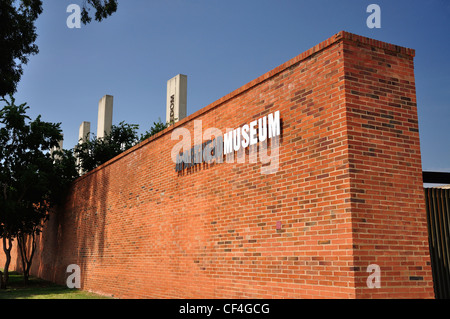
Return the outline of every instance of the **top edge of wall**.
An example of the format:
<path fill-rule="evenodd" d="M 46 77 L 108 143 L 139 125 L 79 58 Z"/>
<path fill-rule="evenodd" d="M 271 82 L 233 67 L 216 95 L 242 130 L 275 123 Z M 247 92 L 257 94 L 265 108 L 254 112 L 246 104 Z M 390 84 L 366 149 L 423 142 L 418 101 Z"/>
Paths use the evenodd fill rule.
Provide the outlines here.
<path fill-rule="evenodd" d="M 329 47 L 334 44 L 345 40 L 360 44 L 367 45 L 413 57 L 415 57 L 415 50 L 362 36 L 345 31 L 341 31 L 284 63 L 235 90 L 219 99 L 206 106 L 144 141 L 125 151 L 107 162 L 88 172 L 74 181 L 75 183 L 81 180 L 113 163 L 164 135 L 192 120 L 206 113 L 216 107 L 271 78 L 292 66 Z"/>

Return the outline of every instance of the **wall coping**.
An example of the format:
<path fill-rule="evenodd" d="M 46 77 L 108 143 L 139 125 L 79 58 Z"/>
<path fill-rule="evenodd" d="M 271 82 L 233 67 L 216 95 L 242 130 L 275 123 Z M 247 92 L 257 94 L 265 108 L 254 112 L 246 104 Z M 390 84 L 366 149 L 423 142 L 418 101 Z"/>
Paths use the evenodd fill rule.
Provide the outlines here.
<path fill-rule="evenodd" d="M 264 74 L 217 100 L 190 115 L 171 126 L 147 139 L 127 150 L 105 163 L 77 178 L 73 183 L 81 182 L 80 181 L 110 165 L 131 153 L 141 148 L 177 128 L 217 107 L 250 89 L 273 77 L 294 65 L 327 48 L 336 43 L 346 40 L 360 44 L 366 45 L 410 56 L 415 58 L 415 50 L 413 49 L 400 46 L 369 38 L 344 31 L 341 31 L 324 41 L 320 43 Z"/>

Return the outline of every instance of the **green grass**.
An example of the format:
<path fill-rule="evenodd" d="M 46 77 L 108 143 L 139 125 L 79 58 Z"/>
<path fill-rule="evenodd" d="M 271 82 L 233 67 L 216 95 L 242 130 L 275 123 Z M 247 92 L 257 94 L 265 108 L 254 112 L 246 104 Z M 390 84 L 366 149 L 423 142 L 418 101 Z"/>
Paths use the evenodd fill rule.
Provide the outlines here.
<path fill-rule="evenodd" d="M 10 272 L 9 277 L 9 283 L 6 290 L 0 290 L 0 299 L 112 299 L 107 297 L 106 297 L 83 291 L 75 289 L 69 289 L 68 287 L 59 285 L 36 278 L 30 276 L 28 286 L 25 286 L 22 274 L 14 272 Z"/>

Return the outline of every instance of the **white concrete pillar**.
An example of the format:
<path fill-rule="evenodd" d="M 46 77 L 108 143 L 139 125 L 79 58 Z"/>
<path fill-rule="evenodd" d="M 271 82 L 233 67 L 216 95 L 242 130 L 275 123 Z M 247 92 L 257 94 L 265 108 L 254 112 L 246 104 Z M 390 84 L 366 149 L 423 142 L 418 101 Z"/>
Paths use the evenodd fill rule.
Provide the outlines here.
<path fill-rule="evenodd" d="M 91 123 L 89 122 L 84 121 L 80 126 L 79 131 L 79 135 L 78 144 L 82 144 L 90 140 L 90 129 Z M 80 165 L 80 158 L 77 157 L 76 160 L 76 164 L 77 166 Z M 80 176 L 81 175 L 84 173 L 82 169 L 80 167 L 79 172 Z"/>
<path fill-rule="evenodd" d="M 111 132 L 113 116 L 113 96 L 105 95 L 99 102 L 98 118 L 97 131 L 97 138 L 103 138 Z"/>
<path fill-rule="evenodd" d="M 82 122 L 79 129 L 79 137 L 78 142 L 79 144 L 85 142 L 89 140 L 90 128 L 90 122 Z"/>
<path fill-rule="evenodd" d="M 179 74 L 167 82 L 167 97 L 166 118 L 166 122 L 173 124 L 181 120 L 187 116 L 187 76 L 185 75 Z"/>

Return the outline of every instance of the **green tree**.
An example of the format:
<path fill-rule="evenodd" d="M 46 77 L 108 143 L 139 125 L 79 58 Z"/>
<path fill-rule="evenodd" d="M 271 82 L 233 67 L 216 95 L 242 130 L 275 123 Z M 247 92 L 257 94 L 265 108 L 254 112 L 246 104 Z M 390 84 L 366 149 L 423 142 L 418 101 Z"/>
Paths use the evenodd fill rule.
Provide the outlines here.
<path fill-rule="evenodd" d="M 42 12 L 42 0 L 0 0 L 0 97 L 16 93 L 17 85 L 23 73 L 23 65 L 27 64 L 30 56 L 39 53 L 38 47 L 35 43 L 37 36 L 35 24 L 36 20 Z M 95 21 L 101 21 L 116 12 L 117 8 L 117 0 L 84 0 L 82 5 L 81 20 L 84 24 L 89 24 L 92 20 L 90 13 L 91 8 L 95 9 L 94 16 Z"/>
<path fill-rule="evenodd" d="M 79 144 L 75 147 L 73 152 L 79 163 L 79 170 L 82 172 L 88 172 L 105 163 L 125 151 L 148 138 L 167 128 L 169 124 L 163 124 L 159 118 L 159 122 L 153 122 L 153 126 L 139 137 L 137 132 L 140 126 L 136 124 L 129 124 L 122 122 L 118 125 L 113 125 L 110 133 L 103 138 L 99 139 L 94 135 L 86 137 L 85 142 Z"/>
<path fill-rule="evenodd" d="M 19 251 L 21 256 L 25 282 L 27 282 L 32 260 L 36 246 L 36 237 L 49 217 L 49 212 L 58 202 L 61 198 L 62 193 L 66 187 L 77 175 L 75 160 L 72 153 L 68 151 L 49 152 L 54 149 L 62 138 L 60 123 L 56 124 L 42 121 L 40 115 L 33 121 L 25 114 L 29 108 L 25 103 L 17 106 L 13 97 L 11 97 L 11 102 L 1 99 L 7 104 L 0 110 L 0 233 L 6 258 L 4 272 L 0 274 L 1 288 L 5 288 L 8 281 L 8 274 L 11 257 L 12 242 L 17 238 Z"/>
<path fill-rule="evenodd" d="M 94 134 L 91 138 L 87 136 L 86 141 L 75 146 L 74 151 L 74 155 L 78 158 L 80 171 L 84 172 L 88 172 L 105 163 L 116 156 L 135 145 L 139 142 L 137 131 L 139 126 L 134 124 L 129 124 L 122 122 L 118 125 L 113 125 L 110 133 L 103 138 L 97 138 Z"/>
<path fill-rule="evenodd" d="M 147 131 L 143 134 L 141 134 L 140 141 L 143 141 L 160 132 L 169 127 L 169 123 L 163 123 L 159 117 L 158 122 L 154 122 L 152 127 Z"/>
<path fill-rule="evenodd" d="M 69 184 L 79 175 L 76 165 L 76 161 L 72 151 L 66 150 L 57 150 L 48 155 L 42 157 L 42 153 L 30 162 L 29 168 L 32 173 L 28 175 L 30 182 L 39 183 L 33 186 L 33 194 L 29 200 L 32 209 L 24 210 L 17 215 L 20 217 L 20 226 L 16 235 L 18 248 L 21 258 L 22 267 L 25 283 L 27 283 L 37 242 L 35 237 L 40 234 L 45 223 L 49 218 L 49 213 L 53 207 L 61 203 Z"/>

